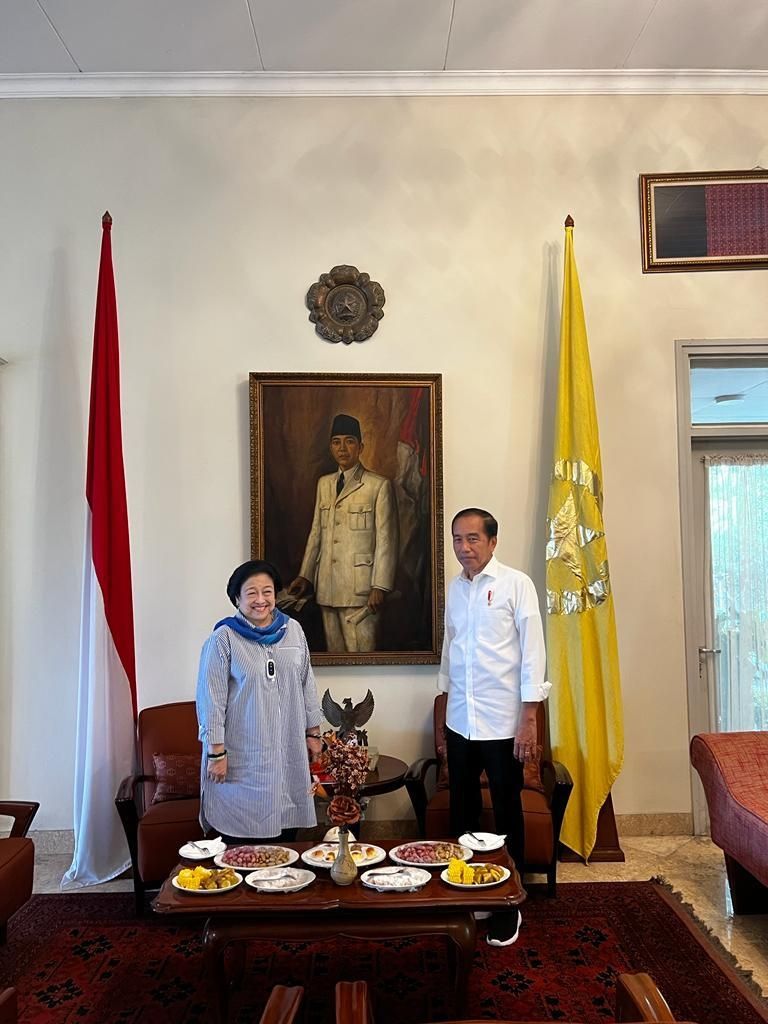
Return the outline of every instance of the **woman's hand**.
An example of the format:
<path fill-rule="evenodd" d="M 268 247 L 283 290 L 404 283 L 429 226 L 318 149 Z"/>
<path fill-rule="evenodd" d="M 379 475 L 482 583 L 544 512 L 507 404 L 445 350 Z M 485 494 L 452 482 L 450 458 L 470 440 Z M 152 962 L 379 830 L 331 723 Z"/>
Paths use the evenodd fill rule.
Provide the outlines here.
<path fill-rule="evenodd" d="M 315 761 L 316 759 L 322 752 L 323 742 L 321 737 L 308 737 L 306 739 L 306 745 L 311 761 Z"/>
<path fill-rule="evenodd" d="M 215 759 L 207 761 L 207 774 L 209 779 L 217 783 L 222 783 L 226 781 L 227 767 L 227 755 Z"/>

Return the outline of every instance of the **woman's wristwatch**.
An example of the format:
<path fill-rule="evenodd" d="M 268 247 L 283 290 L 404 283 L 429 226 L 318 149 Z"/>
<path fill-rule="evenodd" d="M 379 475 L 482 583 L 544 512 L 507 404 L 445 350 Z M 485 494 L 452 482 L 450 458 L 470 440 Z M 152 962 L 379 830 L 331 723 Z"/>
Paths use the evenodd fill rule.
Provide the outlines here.
<path fill-rule="evenodd" d="M 306 738 L 308 738 L 321 739 L 322 737 L 320 733 L 316 733 L 307 731 L 305 734 Z"/>
<path fill-rule="evenodd" d="M 225 750 L 219 753 L 207 753 L 207 760 L 211 761 L 212 760 L 218 760 L 223 758 L 227 756 L 227 751 Z"/>

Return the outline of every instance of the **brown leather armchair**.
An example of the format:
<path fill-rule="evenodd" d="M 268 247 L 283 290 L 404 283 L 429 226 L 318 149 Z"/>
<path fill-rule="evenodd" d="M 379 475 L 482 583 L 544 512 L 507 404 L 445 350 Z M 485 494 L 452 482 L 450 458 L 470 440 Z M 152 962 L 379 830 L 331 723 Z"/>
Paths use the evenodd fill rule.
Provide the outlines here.
<path fill-rule="evenodd" d="M 139 712 L 137 727 L 137 757 L 138 773 L 123 779 L 115 801 L 125 832 L 131 858 L 137 915 L 143 915 L 145 894 L 149 890 L 158 889 L 178 861 L 178 848 L 187 841 L 202 838 L 203 834 L 199 821 L 199 785 L 186 795 L 153 803 L 158 783 L 155 773 L 153 754 L 197 756 L 199 773 L 200 746 L 195 705 L 193 700 L 149 707 Z"/>
<path fill-rule="evenodd" d="M 549 894 L 555 896 L 558 846 L 561 825 L 573 784 L 567 769 L 558 762 L 542 761 L 539 773 L 526 766 L 525 781 L 522 798 L 525 827 L 525 872 L 546 873 Z M 444 838 L 450 835 L 449 795 L 445 729 L 447 694 L 441 693 L 434 700 L 434 729 L 435 757 L 417 760 L 409 769 L 410 789 L 421 835 L 426 838 Z M 494 821 L 489 789 L 484 783 L 482 793 L 483 806 L 480 829 L 494 832 Z M 543 746 L 546 728 L 544 704 L 540 702 L 537 719 L 539 744 Z M 436 787 L 431 799 L 427 799 L 426 780 L 432 767 L 437 771 Z"/>
<path fill-rule="evenodd" d="M 31 839 L 25 838 L 34 817 L 39 807 L 38 802 L 22 802 L 0 801 L 0 816 L 10 817 L 14 819 L 9 838 L 0 840 L 0 945 L 5 944 L 7 937 L 7 926 L 9 918 L 29 900 L 32 893 L 34 869 L 34 845 Z"/>
<path fill-rule="evenodd" d="M 642 1022 L 675 1022 L 674 1017 L 664 997 L 650 976 L 644 973 L 619 975 L 616 984 L 615 1011 L 614 1021 L 618 1024 L 626 1024 Z M 335 993 L 336 1005 L 335 1024 L 374 1024 L 373 1010 L 367 983 L 363 981 L 337 982 Z M 525 1024 L 525 1022 L 495 1019 L 498 1024 Z M 489 1020 L 482 1021 L 468 1020 L 460 1024 L 490 1024 Z M 446 1024 L 459 1024 L 458 1022 L 446 1022 Z"/>

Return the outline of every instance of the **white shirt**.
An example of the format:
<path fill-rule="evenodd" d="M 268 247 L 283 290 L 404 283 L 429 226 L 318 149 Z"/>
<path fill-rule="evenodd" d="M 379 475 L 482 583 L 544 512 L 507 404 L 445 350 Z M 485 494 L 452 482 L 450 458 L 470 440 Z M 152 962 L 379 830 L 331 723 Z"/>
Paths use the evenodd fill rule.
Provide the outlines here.
<path fill-rule="evenodd" d="M 545 699 L 552 685 L 545 681 L 545 643 L 537 594 L 532 580 L 525 574 L 502 564 L 493 556 L 484 569 L 471 580 L 462 572 L 450 582 L 446 601 L 445 630 L 438 688 L 448 692 L 446 725 L 468 739 L 482 740 L 511 738 L 515 735 L 521 702 L 538 702 Z"/>

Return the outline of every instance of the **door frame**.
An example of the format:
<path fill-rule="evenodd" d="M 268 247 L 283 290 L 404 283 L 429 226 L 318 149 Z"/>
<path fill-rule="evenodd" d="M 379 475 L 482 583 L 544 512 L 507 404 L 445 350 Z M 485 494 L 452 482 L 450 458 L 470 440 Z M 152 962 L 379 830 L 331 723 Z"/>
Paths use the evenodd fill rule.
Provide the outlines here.
<path fill-rule="evenodd" d="M 699 645 L 703 639 L 699 635 L 696 611 L 697 593 L 695 537 L 694 531 L 695 515 L 693 471 L 693 459 L 696 441 L 706 440 L 714 442 L 768 438 L 768 424 L 702 425 L 693 426 L 691 422 L 690 378 L 691 360 L 697 358 L 727 359 L 740 356 L 768 358 L 768 339 L 687 339 L 675 341 L 678 441 L 678 456 L 684 632 L 689 738 L 698 733 L 712 731 L 708 693 L 699 683 Z M 691 768 L 691 787 L 694 834 L 705 834 L 708 830 L 708 818 L 703 790 L 696 772 Z"/>

